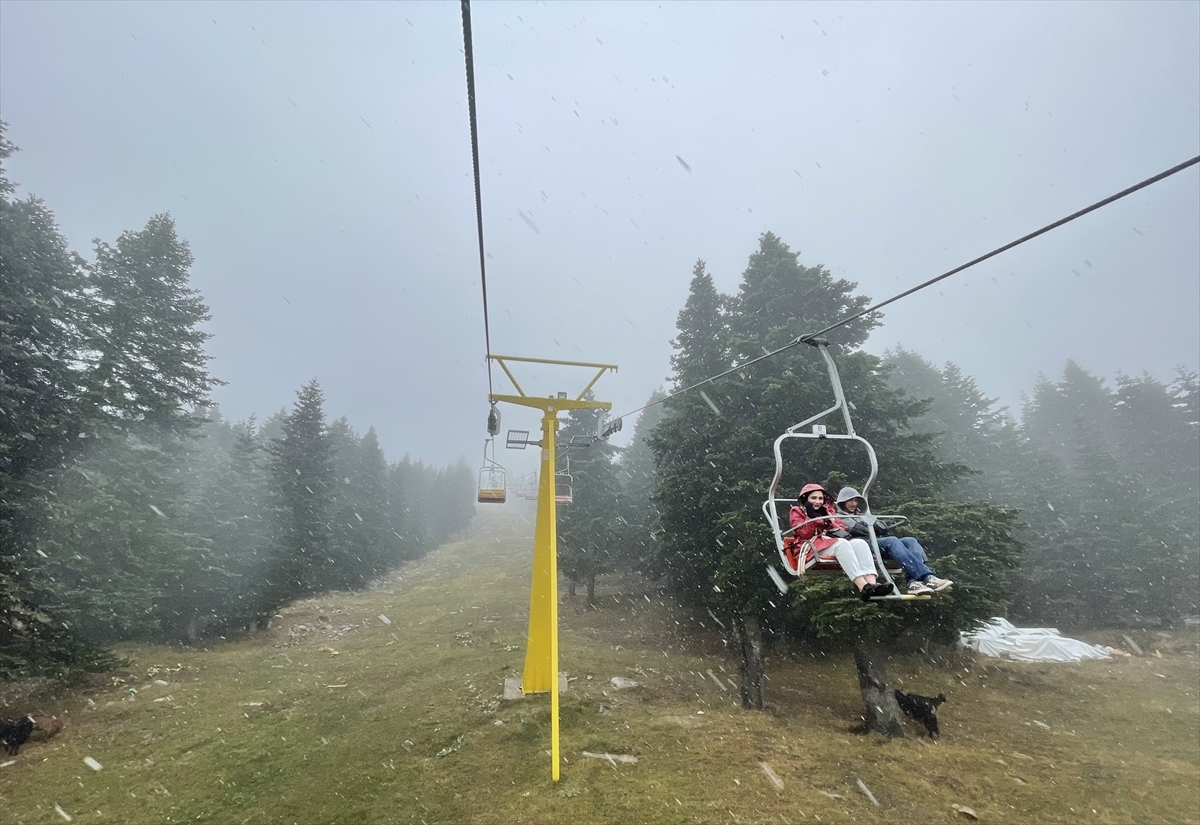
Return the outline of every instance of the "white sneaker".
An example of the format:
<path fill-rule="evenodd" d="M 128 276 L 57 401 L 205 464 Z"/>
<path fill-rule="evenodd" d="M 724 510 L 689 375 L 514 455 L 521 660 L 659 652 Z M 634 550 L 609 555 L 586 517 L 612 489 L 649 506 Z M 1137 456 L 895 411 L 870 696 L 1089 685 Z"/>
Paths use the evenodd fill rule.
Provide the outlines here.
<path fill-rule="evenodd" d="M 950 580 L 942 579 L 935 576 L 931 576 L 923 583 L 934 592 L 939 592 L 952 586 L 953 582 Z"/>
<path fill-rule="evenodd" d="M 913 580 L 908 585 L 907 590 L 910 595 L 926 595 L 931 594 L 935 591 L 928 585 L 920 580 Z"/>

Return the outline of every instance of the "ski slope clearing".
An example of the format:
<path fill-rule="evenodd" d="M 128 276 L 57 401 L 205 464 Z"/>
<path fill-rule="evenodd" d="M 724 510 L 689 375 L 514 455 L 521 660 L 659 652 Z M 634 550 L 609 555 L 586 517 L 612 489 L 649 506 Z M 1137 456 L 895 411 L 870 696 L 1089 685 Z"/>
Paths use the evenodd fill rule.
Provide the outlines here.
<path fill-rule="evenodd" d="M 545 696 L 502 701 L 504 678 L 521 675 L 533 527 L 512 508 L 479 514 L 473 532 L 360 593 L 331 593 L 284 609 L 270 631 L 200 650 L 129 646 L 127 670 L 56 696 L 22 697 L 9 685 L 4 715 L 30 709 L 56 713 L 65 725 L 58 737 L 0 760 L 0 799 L 6 823 L 334 823 L 869 822 L 914 823 L 947 822 L 1060 823 L 1195 822 L 1200 805 L 1200 661 L 1197 632 L 1137 636 L 1146 655 L 1080 664 L 1028 665 L 965 657 L 935 664 L 918 654 L 898 656 L 888 665 L 899 687 L 929 695 L 945 692 L 939 742 L 933 745 L 913 723 L 905 741 L 850 734 L 862 705 L 851 656 L 782 651 L 768 659 L 768 712 L 748 712 L 735 705 L 736 666 L 708 616 L 703 629 L 650 584 L 635 578 L 600 580 L 598 611 L 562 598 L 562 663 L 570 688 L 562 698 L 562 780 L 550 783 L 548 702 Z M 1089 639 L 1124 648 L 1116 631 Z"/>

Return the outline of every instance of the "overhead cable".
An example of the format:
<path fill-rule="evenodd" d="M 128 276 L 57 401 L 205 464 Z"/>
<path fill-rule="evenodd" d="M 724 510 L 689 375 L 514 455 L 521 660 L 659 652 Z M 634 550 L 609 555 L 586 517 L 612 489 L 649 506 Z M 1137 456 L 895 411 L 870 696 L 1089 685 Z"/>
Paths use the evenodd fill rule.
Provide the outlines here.
<path fill-rule="evenodd" d="M 815 338 L 866 315 L 877 311 L 890 304 L 1026 242 L 1075 220 L 1199 163 L 1200 155 L 1146 179 L 1130 187 L 1094 203 L 1078 211 L 1060 219 L 940 275 L 915 286 L 873 306 L 866 308 L 816 332 L 805 335 L 798 340 L 802 342 Z"/>
<path fill-rule="evenodd" d="M 710 377 L 619 416 L 625 418 L 684 394 L 792 348 L 877 311 L 886 306 L 1066 224 L 1200 163 L 1200 155 L 1192 158 L 1042 227 L 1032 232 L 872 306 L 861 310 L 818 331 L 800 336 L 785 345 Z"/>
<path fill-rule="evenodd" d="M 470 0 L 461 0 L 462 18 L 469 116 L 474 179 L 477 226 L 485 334 L 486 359 L 488 375 L 489 396 L 493 393 L 492 374 L 492 361 L 490 355 L 490 334 L 487 297 L 485 253 L 482 212 L 480 168 L 478 145 L 476 103 L 470 7 Z"/>

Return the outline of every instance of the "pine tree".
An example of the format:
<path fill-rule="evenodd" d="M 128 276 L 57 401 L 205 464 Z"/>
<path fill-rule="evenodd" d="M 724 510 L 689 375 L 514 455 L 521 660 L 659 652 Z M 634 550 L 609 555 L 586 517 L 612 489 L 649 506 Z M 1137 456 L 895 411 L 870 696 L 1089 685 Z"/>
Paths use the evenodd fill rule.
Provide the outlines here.
<path fill-rule="evenodd" d="M 28 529 L 19 529 L 21 509 L 45 482 L 44 474 L 73 456 L 80 439 L 92 436 L 95 425 L 84 413 L 80 403 L 82 372 L 75 366 L 84 347 L 84 335 L 88 327 L 88 307 L 78 262 L 71 254 L 50 210 L 38 199 L 13 200 L 11 187 L 0 165 L 0 542 L 11 547 L 28 537 Z M 8 157 L 13 147 L 5 140 L 0 122 L 0 160 Z"/>
<path fill-rule="evenodd" d="M 264 451 L 256 436 L 254 418 L 235 425 L 217 419 L 207 422 L 192 452 L 188 474 L 191 482 L 185 500 L 184 517 L 187 552 L 185 571 L 164 610 L 164 620 L 171 638 L 192 642 L 216 634 L 226 634 L 255 625 L 261 572 L 266 565 L 273 518 L 270 510 Z"/>
<path fill-rule="evenodd" d="M 37 198 L 16 199 L 16 185 L 8 179 L 4 163 L 17 148 L 6 138 L 7 125 L 0 121 L 0 677 L 103 666 L 112 662 L 112 657 L 87 644 L 40 604 L 31 572 L 41 559 L 35 553 L 36 532 L 51 514 L 51 473 L 71 459 L 97 428 L 81 403 L 83 375 L 77 366 L 89 324 L 89 307 L 78 257 L 71 253 L 51 211 Z"/>
<path fill-rule="evenodd" d="M 183 571 L 185 551 L 178 534 L 180 489 L 175 476 L 177 453 L 165 449 L 156 441 L 146 441 L 133 435 L 103 439 L 58 477 L 51 515 L 39 531 L 37 550 L 43 562 L 31 572 L 40 589 L 39 603 L 89 642 L 100 643 L 157 635 L 161 627 L 160 609 Z"/>
<path fill-rule="evenodd" d="M 705 495 L 713 486 L 712 464 L 705 458 L 725 429 L 719 415 L 703 400 L 716 386 L 701 388 L 706 394 L 688 393 L 667 401 L 661 421 L 648 438 L 659 468 L 652 500 L 660 515 L 663 531 L 649 561 L 648 570 L 654 576 L 665 576 L 672 588 L 699 607 L 706 605 L 706 584 L 714 574 L 710 558 L 715 535 L 705 509 Z M 681 390 L 730 367 L 725 299 L 717 293 L 702 261 L 694 268 L 687 301 L 677 320 L 678 334 L 673 344 L 677 351 L 672 357 L 675 389 Z"/>
<path fill-rule="evenodd" d="M 563 446 L 561 464 L 568 459 L 572 481 L 572 502 L 558 507 L 558 546 L 560 571 L 572 582 L 582 582 L 586 584 L 588 604 L 594 606 L 596 576 L 611 573 L 615 569 L 624 549 L 628 532 L 622 519 L 620 487 L 613 461 L 617 449 L 606 441 L 598 441 L 581 450 L 566 449 L 570 436 L 594 434 L 596 430 L 596 411 L 592 410 L 570 411 L 566 424 L 559 433 Z"/>
<path fill-rule="evenodd" d="M 679 314 L 677 323 L 678 335 L 672 343 L 677 351 L 670 358 L 677 386 L 686 386 L 723 371 L 729 366 L 726 300 L 717 290 L 703 260 L 698 260 L 694 267 L 687 302 Z"/>
<path fill-rule="evenodd" d="M 209 336 L 199 326 L 210 318 L 199 294 L 187 285 L 192 258 L 186 243 L 179 239 L 168 215 L 153 218 L 141 232 L 123 232 L 114 247 L 99 241 L 88 281 L 89 322 L 85 327 L 85 395 L 88 413 L 97 424 L 97 443 L 55 482 L 60 489 L 53 513 L 44 526 L 41 585 L 47 604 L 73 618 L 72 623 L 86 639 L 107 641 L 170 630 L 171 616 L 163 602 L 181 589 L 188 556 L 185 533 L 181 531 L 184 487 L 178 470 L 187 462 L 188 438 L 200 425 L 209 390 L 219 382 L 209 374 L 203 345 Z"/>
<path fill-rule="evenodd" d="M 415 467 L 410 457 L 406 454 L 402 460 L 390 465 L 388 477 L 388 498 L 389 502 L 388 525 L 392 533 L 400 542 L 399 551 L 401 560 L 410 560 L 422 557 L 430 546 L 429 530 L 424 497 L 422 490 L 422 473 L 418 463 Z"/>
<path fill-rule="evenodd" d="M 334 458 L 334 498 L 333 543 L 340 570 L 336 586 L 354 589 L 361 588 L 399 561 L 399 541 L 388 528 L 387 482 L 387 464 L 373 427 L 364 438 L 359 438 L 344 419 L 340 419 L 329 429 Z"/>
<path fill-rule="evenodd" d="M 1109 391 L 1102 381 L 1069 360 L 1059 384 L 1041 377 L 1022 416 L 1029 449 L 1053 455 L 1058 466 L 1043 466 L 1029 477 L 1023 509 L 1030 524 L 1029 611 L 1038 619 L 1071 625 L 1160 622 L 1170 623 L 1197 606 L 1196 585 L 1200 578 L 1200 552 L 1196 548 L 1200 514 L 1195 503 L 1200 495 L 1200 440 L 1174 390 L 1149 376 L 1118 376 L 1116 392 Z"/>
<path fill-rule="evenodd" d="M 197 328 L 208 316 L 200 297 L 186 286 L 191 257 L 166 216 L 154 219 L 142 233 L 123 233 L 115 249 L 97 242 L 97 259 L 88 278 L 81 277 L 79 260 L 70 258 L 48 211 L 36 201 L 11 202 L 12 187 L 4 181 L 3 283 L 5 288 L 2 354 L 5 390 L 0 405 L 14 408 L 2 419 L 18 429 L 19 440 L 37 442 L 37 454 L 25 448 L 4 450 L 0 478 L 5 504 L 19 504 L 11 513 L 0 514 L 1 528 L 19 553 L 7 562 L 6 581 L 22 576 L 20 601 L 45 611 L 85 640 L 106 641 L 157 632 L 162 628 L 164 595 L 177 589 L 185 555 L 179 523 L 180 465 L 187 448 L 176 436 L 197 425 L 195 413 L 216 381 L 208 374 L 202 346 L 208 335 Z M 30 413 L 40 421 L 41 434 L 24 430 Z"/>
<path fill-rule="evenodd" d="M 954 500 L 968 501 L 980 498 L 1005 506 L 1011 504 L 1010 491 L 1001 481 L 1011 475 L 1010 457 L 1017 444 L 1018 434 L 1006 409 L 996 407 L 996 400 L 985 397 L 974 380 L 949 361 L 941 370 L 914 352 L 898 348 L 885 354 L 884 365 L 888 370 L 889 383 L 915 398 L 929 400 L 929 410 L 911 422 L 912 431 L 934 436 L 933 444 L 939 458 L 944 462 L 969 468 L 970 474 L 946 494 Z"/>
<path fill-rule="evenodd" d="M 1200 436 L 1200 374 L 1194 371 L 1188 372 L 1184 367 L 1176 367 L 1176 377 L 1172 382 L 1169 389 L 1174 402 L 1173 406 L 1180 411 L 1188 425 L 1196 435 L 1192 437 Z"/>
<path fill-rule="evenodd" d="M 1158 497 L 1176 499 L 1180 507 L 1200 499 L 1200 428 L 1193 424 L 1188 410 L 1187 375 L 1183 373 L 1170 387 L 1147 373 L 1137 376 L 1118 375 L 1114 402 L 1117 431 L 1116 451 L 1131 473 Z"/>
<path fill-rule="evenodd" d="M 865 604 L 853 597 L 848 582 L 837 577 L 807 584 L 785 605 L 764 572 L 774 553 L 772 537 L 758 510 L 774 467 L 771 444 L 784 429 L 831 404 L 833 394 L 823 361 L 807 346 L 787 351 L 766 362 L 748 362 L 867 304 L 869 298 L 853 295 L 854 283 L 833 279 L 823 267 L 801 267 L 797 254 L 768 232 L 751 258 L 727 317 L 729 358 L 748 365 L 706 391 L 706 399 L 693 392 L 674 400 L 651 441 L 658 456 L 660 471 L 657 498 L 662 521 L 661 568 L 672 572 L 675 589 L 690 603 L 727 619 L 741 657 L 743 705 L 762 708 L 766 690 L 761 668 L 765 626 L 854 644 L 862 675 L 887 677 L 870 643 L 886 642 L 904 628 L 946 638 L 994 611 L 1007 598 L 1017 547 L 1011 536 L 1012 514 L 986 504 L 948 505 L 940 495 L 961 477 L 966 468 L 938 460 L 929 436 L 910 432 L 905 423 L 923 413 L 929 405 L 888 386 L 880 360 L 857 349 L 877 321 L 865 320 L 836 331 L 839 368 L 847 395 L 854 402 L 856 427 L 887 460 L 871 498 L 878 511 L 890 504 L 928 513 L 923 536 L 947 570 L 962 571 L 963 592 L 944 596 L 937 610 L 922 616 L 904 606 Z M 795 492 L 803 482 L 867 477 L 866 455 L 848 452 L 835 442 L 810 442 L 787 453 L 782 492 Z M 889 693 L 870 694 L 863 688 L 873 726 L 893 734 L 900 730 L 897 710 Z M 975 539 L 976 531 L 993 538 L 989 543 Z M 967 536 L 974 547 L 954 543 Z M 988 595 L 973 600 L 975 589 Z M 698 360 L 689 353 L 683 364 Z M 699 335 L 697 345 L 711 345 Z"/>
<path fill-rule="evenodd" d="M 257 436 L 264 445 L 269 445 L 283 437 L 283 426 L 289 414 L 285 406 L 281 408 L 266 418 L 258 429 Z"/>
<path fill-rule="evenodd" d="M 90 391 L 94 405 L 125 423 L 143 422 L 160 430 L 187 432 L 199 424 L 190 411 L 207 404 L 209 390 L 222 383 L 209 374 L 204 346 L 210 335 L 200 327 L 211 318 L 200 294 L 189 286 L 189 270 L 194 260 L 186 242 L 177 237 L 173 220 L 167 213 L 153 216 L 141 231 L 121 233 L 114 246 L 97 240 L 89 283 L 96 298 L 95 328 L 88 345 L 95 352 Z"/>
<path fill-rule="evenodd" d="M 329 490 L 331 495 L 330 518 L 331 531 L 329 552 L 332 563 L 328 566 L 330 577 L 321 579 L 322 585 L 330 589 L 350 589 L 356 585 L 360 586 L 368 576 L 369 562 L 363 560 L 367 551 L 364 545 L 365 537 L 359 530 L 362 520 L 358 502 L 359 487 L 352 478 L 356 473 L 360 439 L 344 416 L 331 423 L 326 434 L 332 460 L 329 482 Z"/>
<path fill-rule="evenodd" d="M 1175 388 L 1164 384 L 1147 373 L 1137 377 L 1118 375 L 1114 404 L 1119 435 L 1113 453 L 1125 482 L 1126 495 L 1120 506 L 1128 522 L 1136 525 L 1138 544 L 1146 547 L 1136 566 L 1134 575 L 1126 576 L 1126 594 L 1135 597 L 1134 612 L 1140 618 L 1152 618 L 1169 625 L 1198 608 L 1197 586 L 1200 582 L 1200 437 L 1200 431 L 1190 421 L 1186 401 L 1180 401 L 1179 381 L 1186 387 L 1186 372 L 1178 376 Z M 1131 516 L 1127 509 L 1135 499 L 1144 502 Z"/>
<path fill-rule="evenodd" d="M 618 474 L 621 490 L 621 516 L 628 527 L 625 539 L 624 557 L 629 567 L 638 570 L 646 570 L 653 553 L 654 537 L 660 529 L 657 508 L 652 499 L 657 482 L 658 470 L 650 438 L 667 413 L 663 401 L 667 393 L 658 388 L 648 399 L 646 408 L 638 418 L 630 445 L 623 450 L 619 458 Z"/>
<path fill-rule="evenodd" d="M 365 576 L 358 586 L 364 586 L 369 580 L 393 569 L 403 558 L 401 539 L 393 534 L 388 525 L 390 511 L 388 465 L 375 430 L 372 426 L 360 441 L 353 480 L 359 503 L 355 518 L 362 517 L 360 531 L 362 551 L 366 562 Z"/>
<path fill-rule="evenodd" d="M 333 476 L 333 458 L 324 415 L 324 397 L 317 380 L 313 379 L 298 391 L 294 408 L 283 423 L 282 435 L 270 445 L 271 460 L 270 467 L 279 522 L 267 568 L 260 612 L 266 613 L 289 601 L 324 589 L 331 566 L 331 534 L 330 517 L 334 499 L 330 486 Z"/>
<path fill-rule="evenodd" d="M 1022 409 L 1022 422 L 1024 430 L 1045 449 L 1049 450 L 1065 462 L 1069 473 L 1076 471 L 1075 437 L 1078 425 L 1083 424 L 1107 445 L 1115 440 L 1117 428 L 1113 396 L 1103 380 L 1083 368 L 1072 359 L 1065 363 L 1062 379 L 1057 384 L 1040 375 L 1031 396 Z"/>
<path fill-rule="evenodd" d="M 475 513 L 476 489 L 475 473 L 464 457 L 460 457 L 454 464 L 438 472 L 434 488 L 435 534 L 436 543 L 440 544 L 451 538 L 464 534 L 469 528 Z"/>

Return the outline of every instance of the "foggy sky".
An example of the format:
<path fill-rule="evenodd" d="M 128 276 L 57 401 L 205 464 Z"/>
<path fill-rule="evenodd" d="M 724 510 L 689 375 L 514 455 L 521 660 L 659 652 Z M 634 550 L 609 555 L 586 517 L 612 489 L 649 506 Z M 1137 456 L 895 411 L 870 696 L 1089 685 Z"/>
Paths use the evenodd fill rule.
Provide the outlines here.
<path fill-rule="evenodd" d="M 492 352 L 619 364 L 595 389 L 619 414 L 640 406 L 669 373 L 670 342 L 697 257 L 706 260 L 720 290 L 733 293 L 760 233 L 773 230 L 811 265 L 822 264 L 878 301 L 1200 152 L 1200 5 L 1193 3 L 1018 4 L 576 3 L 477 3 L 473 15 Z M 331 417 L 346 415 L 360 432 L 374 424 L 389 458 L 477 462 L 485 433 L 487 385 L 459 3 L 27 3 L 0 3 L 0 112 L 21 152 L 8 161 L 12 180 L 49 202 L 72 246 L 89 258 L 92 237 L 109 240 L 168 210 L 196 257 L 192 280 L 212 309 L 211 369 L 229 385 L 214 392 L 224 414 L 235 419 L 289 407 L 300 384 L 319 378 Z M 889 308 L 867 348 L 877 353 L 900 343 L 937 363 L 954 361 L 988 393 L 1015 407 L 1041 371 L 1056 379 L 1067 357 L 1106 377 L 1147 369 L 1160 378 L 1200 362 L 1200 178 L 1195 168 Z M 517 377 L 529 393 L 578 392 L 591 375 L 525 368 Z M 537 430 L 536 414 L 508 407 L 504 426 Z M 537 459 L 500 451 L 517 474 Z"/>

